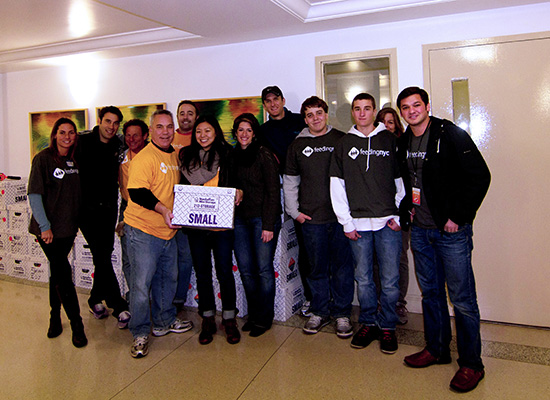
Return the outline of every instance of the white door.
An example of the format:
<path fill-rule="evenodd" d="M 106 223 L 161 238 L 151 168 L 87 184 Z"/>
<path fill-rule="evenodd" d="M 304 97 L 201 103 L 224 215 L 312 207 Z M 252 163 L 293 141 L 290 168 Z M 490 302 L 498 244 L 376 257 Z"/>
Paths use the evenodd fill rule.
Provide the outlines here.
<path fill-rule="evenodd" d="M 453 120 L 453 114 L 464 123 L 464 113 L 469 111 L 469 132 L 483 154 L 492 174 L 491 187 L 474 223 L 474 246 L 473 261 L 482 319 L 539 326 L 550 327 L 550 32 L 539 36 L 526 35 L 469 42 L 430 45 L 424 47 L 425 84 L 431 96 L 432 115 Z M 455 82 L 455 95 L 453 104 L 453 82 Z"/>

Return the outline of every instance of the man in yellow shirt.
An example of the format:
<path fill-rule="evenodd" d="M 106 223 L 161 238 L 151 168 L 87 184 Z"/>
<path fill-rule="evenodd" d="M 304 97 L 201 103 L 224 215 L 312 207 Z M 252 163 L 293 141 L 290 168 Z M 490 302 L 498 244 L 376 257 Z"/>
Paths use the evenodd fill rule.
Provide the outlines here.
<path fill-rule="evenodd" d="M 153 325 L 153 336 L 163 336 L 171 332 L 180 333 L 190 330 L 193 324 L 181 320 L 176 317 L 177 311 L 173 302 L 176 292 L 178 271 L 177 260 L 176 226 L 171 224 L 174 195 L 173 190 L 180 178 L 177 154 L 171 145 L 174 135 L 173 115 L 167 110 L 157 110 L 152 114 L 150 127 L 151 143 L 138 153 L 130 165 L 128 182 L 129 202 L 124 214 L 125 230 L 129 246 L 130 261 L 132 269 L 130 287 L 130 311 L 132 315 L 129 326 L 134 339 L 131 349 L 132 357 L 139 358 L 147 355 L 149 347 L 149 334 Z"/>

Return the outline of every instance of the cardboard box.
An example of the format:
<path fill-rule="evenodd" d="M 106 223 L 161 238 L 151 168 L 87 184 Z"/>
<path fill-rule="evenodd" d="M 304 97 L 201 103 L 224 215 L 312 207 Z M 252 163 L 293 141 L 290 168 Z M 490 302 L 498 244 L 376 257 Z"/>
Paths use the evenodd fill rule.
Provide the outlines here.
<path fill-rule="evenodd" d="M 21 203 L 27 205 L 27 177 L 19 180 L 5 180 L 0 182 L 0 208 L 5 208 L 9 205 Z"/>
<path fill-rule="evenodd" d="M 30 269 L 29 261 L 26 256 L 13 255 L 8 261 L 10 265 L 9 270 L 9 276 L 22 279 L 29 279 Z"/>
<path fill-rule="evenodd" d="M 276 291 L 274 315 L 274 319 L 278 321 L 285 321 L 300 310 L 305 300 L 304 290 L 300 280 L 296 280 L 292 285 L 282 288 L 278 287 Z"/>
<path fill-rule="evenodd" d="M 2 254 L 0 254 L 0 274 L 10 275 L 9 274 L 9 269 L 8 258 L 6 255 Z"/>
<path fill-rule="evenodd" d="M 91 289 L 93 285 L 94 269 L 93 264 L 79 264 L 76 260 L 73 268 L 74 282 L 75 286 L 87 289 Z"/>
<path fill-rule="evenodd" d="M 11 252 L 10 246 L 9 237 L 8 233 L 0 230 L 0 254 L 6 255 Z"/>
<path fill-rule="evenodd" d="M 29 280 L 34 281 L 46 283 L 49 282 L 49 263 L 46 259 L 38 257 L 29 257 L 29 265 L 30 269 L 29 274 Z"/>
<path fill-rule="evenodd" d="M 21 256 L 26 256 L 28 247 L 28 236 L 24 233 L 22 234 L 18 232 L 8 232 L 8 248 L 12 255 L 20 257 Z"/>
<path fill-rule="evenodd" d="M 8 216 L 8 229 L 11 231 L 24 233 L 28 232 L 29 225 L 30 219 L 30 215 L 27 209 L 19 206 L 10 205 L 7 210 Z"/>
<path fill-rule="evenodd" d="M 174 190 L 175 195 L 173 211 L 174 217 L 172 221 L 173 225 L 179 225 L 189 227 L 202 228 L 233 229 L 234 225 L 234 217 L 236 189 L 232 188 L 218 187 L 211 187 L 187 185 L 175 185 Z"/>
<path fill-rule="evenodd" d="M 0 209 L 0 231 L 6 231 L 8 228 L 8 211 L 5 209 Z"/>

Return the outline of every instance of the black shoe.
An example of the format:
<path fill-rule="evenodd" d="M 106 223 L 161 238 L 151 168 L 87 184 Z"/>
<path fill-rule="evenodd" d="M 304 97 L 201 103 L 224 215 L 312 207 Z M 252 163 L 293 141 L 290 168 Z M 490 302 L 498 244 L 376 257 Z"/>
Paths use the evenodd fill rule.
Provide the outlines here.
<path fill-rule="evenodd" d="M 394 354 L 398 348 L 398 344 L 397 339 L 395 334 L 395 330 L 382 330 L 380 337 L 380 348 L 383 353 L 390 354 Z"/>
<path fill-rule="evenodd" d="M 224 327 L 226 334 L 227 342 L 230 344 L 235 344 L 239 343 L 241 337 L 236 320 L 235 318 L 231 318 L 229 319 L 224 319 L 222 320 L 222 324 Z"/>
<path fill-rule="evenodd" d="M 213 336 L 217 330 L 216 324 L 214 315 L 209 317 L 203 317 L 201 329 L 199 336 L 199 344 L 206 345 L 212 342 Z"/>
<path fill-rule="evenodd" d="M 254 327 L 255 326 L 253 322 L 249 320 L 242 326 L 241 330 L 244 332 L 251 332 Z"/>
<path fill-rule="evenodd" d="M 250 337 L 258 337 L 264 334 L 270 328 L 267 328 L 259 326 L 254 326 L 251 330 L 249 334 Z M 243 329 L 244 331 L 244 326 Z"/>
<path fill-rule="evenodd" d="M 80 320 L 81 321 L 73 322 L 71 320 L 72 336 L 72 342 L 74 346 L 78 348 L 85 347 L 88 343 L 88 341 L 84 331 L 84 327 L 82 321 Z"/>
<path fill-rule="evenodd" d="M 49 329 L 48 327 L 47 337 L 51 339 L 57 337 L 61 334 L 63 330 L 60 316 L 51 316 L 50 318 Z"/>
<path fill-rule="evenodd" d="M 372 326 L 362 325 L 358 331 L 354 335 L 351 342 L 351 347 L 354 348 L 361 349 L 366 347 L 374 340 L 378 339 L 379 335 L 379 330 L 377 326 Z"/>

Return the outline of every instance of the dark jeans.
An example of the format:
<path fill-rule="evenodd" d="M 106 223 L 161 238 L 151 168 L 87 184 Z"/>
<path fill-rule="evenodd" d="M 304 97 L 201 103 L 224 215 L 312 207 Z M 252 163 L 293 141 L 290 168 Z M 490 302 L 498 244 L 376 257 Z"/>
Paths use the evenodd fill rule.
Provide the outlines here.
<path fill-rule="evenodd" d="M 91 307 L 96 304 L 100 303 L 104 300 L 109 308 L 113 308 L 113 316 L 117 317 L 123 311 L 128 311 L 128 304 L 121 296 L 118 282 L 112 264 L 111 257 L 114 245 L 114 238 L 117 215 L 117 209 L 110 207 L 98 207 L 93 209 L 86 209 L 82 212 L 80 228 L 91 250 L 95 267 L 94 272 L 94 279 L 88 303 Z"/>
<path fill-rule="evenodd" d="M 443 232 L 437 229 L 424 229 L 413 225 L 411 233 L 411 245 L 414 255 L 417 278 L 422 292 L 422 302 L 425 338 L 428 350 L 433 356 L 438 357 L 449 353 L 449 346 L 451 339 L 451 329 L 447 298 L 447 291 L 454 310 L 457 335 L 457 344 L 459 357 L 458 364 L 478 371 L 484 368 L 481 357 L 480 316 L 477 301 L 474 276 L 471 261 L 473 246 L 471 225 L 464 225 L 455 233 Z"/>
<path fill-rule="evenodd" d="M 175 237 L 176 238 L 178 254 L 178 281 L 176 295 L 173 303 L 182 304 L 186 302 L 190 281 L 193 266 L 191 253 L 187 234 L 181 229 L 179 229 Z"/>
<path fill-rule="evenodd" d="M 188 229 L 188 236 L 197 282 L 197 288 L 199 299 L 199 312 L 201 316 L 206 317 L 215 315 L 216 309 L 212 277 L 212 251 L 214 256 L 216 274 L 219 284 L 224 318 L 234 318 L 236 315 L 236 293 L 235 282 L 232 269 L 232 254 L 234 238 L 234 233 L 232 230 L 220 231 L 215 231 L 192 229 Z"/>
<path fill-rule="evenodd" d="M 70 321 L 81 321 L 79 304 L 77 295 L 72 278 L 72 267 L 68 261 L 67 257 L 74 243 L 75 236 L 65 238 L 54 238 L 50 244 L 46 244 L 39 236 L 39 243 L 45 254 L 50 264 L 49 297 L 52 317 L 59 316 L 62 304 Z"/>
<path fill-rule="evenodd" d="M 302 229 L 302 224 L 295 220 L 294 221 L 294 225 L 298 243 L 299 250 L 298 259 L 298 266 L 306 300 L 311 301 L 312 295 L 307 278 L 309 276 L 311 269 L 311 264 L 305 246 Z"/>
<path fill-rule="evenodd" d="M 351 248 L 349 242 L 344 233 L 342 227 L 338 222 L 323 224 L 317 224 L 303 223 L 302 228 L 305 246 L 311 265 L 311 272 L 307 278 L 312 294 L 311 306 L 310 310 L 313 314 L 324 317 L 350 317 L 354 291 L 354 267 Z"/>
<path fill-rule="evenodd" d="M 262 240 L 262 217 L 246 219 L 235 217 L 235 255 L 246 295 L 248 307 L 248 320 L 261 327 L 270 328 L 274 317 L 275 279 L 273 262 L 279 233 L 281 226 L 280 220 L 276 223 L 273 239 L 265 244 Z"/>

